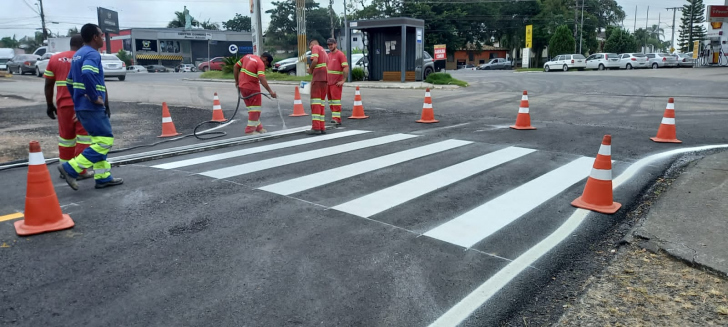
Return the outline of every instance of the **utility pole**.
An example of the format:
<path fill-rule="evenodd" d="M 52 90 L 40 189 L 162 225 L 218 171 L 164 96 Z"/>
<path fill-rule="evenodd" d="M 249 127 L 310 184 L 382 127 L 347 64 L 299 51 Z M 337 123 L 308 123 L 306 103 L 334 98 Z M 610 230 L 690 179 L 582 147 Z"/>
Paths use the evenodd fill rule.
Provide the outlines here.
<path fill-rule="evenodd" d="M 648 30 L 649 20 L 649 5 L 647 8 L 647 15 L 645 32 L 646 32 L 645 38 L 644 53 L 647 53 L 647 43 L 649 34 Z"/>
<path fill-rule="evenodd" d="M 298 57 L 299 59 L 296 65 L 296 70 L 297 76 L 307 76 L 307 71 L 306 67 L 307 61 L 306 53 L 307 45 L 306 31 L 305 10 L 305 0 L 296 0 L 296 11 L 297 31 Z"/>
<path fill-rule="evenodd" d="M 635 6 L 635 13 L 634 24 L 633 33 L 636 32 L 637 16 L 637 6 Z"/>
<path fill-rule="evenodd" d="M 331 38 L 335 38 L 334 25 L 334 18 L 335 12 L 334 14 L 333 6 L 334 0 L 330 0 L 329 6 L 330 16 L 330 20 Z"/>
<path fill-rule="evenodd" d="M 347 5 L 346 0 L 343 0 L 344 8 L 344 40 L 345 38 L 344 45 L 345 49 L 347 58 L 347 62 L 351 62 L 351 38 L 349 35 L 349 28 L 347 14 Z M 351 73 L 352 69 L 348 69 L 348 75 L 346 78 L 347 82 L 351 82 Z M 349 66 L 353 68 L 353 63 Z"/>
<path fill-rule="evenodd" d="M 580 35 L 579 52 L 581 54 L 583 54 L 582 49 L 583 37 L 583 33 L 584 15 L 584 6 L 585 0 L 582 0 L 582 4 L 581 21 Z"/>
<path fill-rule="evenodd" d="M 689 52 L 690 48 L 693 44 L 693 24 L 694 10 L 695 4 L 693 0 L 689 0 L 690 5 L 691 5 L 690 22 L 689 39 L 688 46 L 688 50 Z"/>
<path fill-rule="evenodd" d="M 40 15 L 42 23 L 42 29 L 43 39 L 44 41 L 47 40 L 48 36 L 45 19 L 44 13 L 43 4 L 42 0 L 39 0 L 40 6 Z"/>
<path fill-rule="evenodd" d="M 675 29 L 676 12 L 682 10 L 682 7 L 674 7 L 670 8 L 666 8 L 667 11 L 672 10 L 673 12 L 672 34 L 671 43 L 671 48 L 674 48 L 675 44 L 675 33 L 676 27 Z"/>
<path fill-rule="evenodd" d="M 575 0 L 574 13 L 574 27 L 573 36 L 575 41 L 578 35 L 578 0 Z M 576 42 L 575 45 L 574 52 L 576 52 Z"/>

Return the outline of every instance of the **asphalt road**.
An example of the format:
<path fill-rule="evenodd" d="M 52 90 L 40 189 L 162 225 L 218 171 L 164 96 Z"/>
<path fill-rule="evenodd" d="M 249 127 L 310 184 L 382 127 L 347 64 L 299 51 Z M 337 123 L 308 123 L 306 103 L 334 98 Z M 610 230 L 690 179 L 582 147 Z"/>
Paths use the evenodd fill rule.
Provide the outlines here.
<path fill-rule="evenodd" d="M 542 291 L 561 281 L 552 277 L 589 254 L 638 202 L 641 192 L 665 171 L 677 156 L 650 157 L 667 151 L 728 142 L 725 85 L 728 69 L 542 73 L 456 71 L 454 76 L 471 82 L 472 87 L 450 91 L 432 90 L 433 105 L 439 124 L 417 124 L 424 94 L 423 90 L 361 90 L 369 120 L 344 120 L 344 128 L 316 137 L 294 135 L 268 141 L 114 168 L 113 175 L 125 178 L 124 186 L 94 191 L 91 181 L 81 181 L 81 190 L 74 192 L 53 174 L 58 199 L 77 224 L 72 230 L 30 237 L 16 237 L 10 220 L 0 223 L 0 248 L 5 266 L 0 275 L 0 321 L 8 325 L 281 326 L 455 326 L 495 326 L 533 305 L 533 297 L 558 298 Z M 625 208 L 611 216 L 576 210 L 569 203 L 580 195 L 603 135 L 612 134 L 616 200 Z M 109 88 L 121 101 L 145 88 L 155 100 L 176 88 L 180 104 L 194 106 L 207 100 L 186 98 L 194 90 L 208 91 L 223 84 L 183 81 L 170 74 L 154 81 L 128 79 Z M 0 216 L 23 210 L 26 178 L 24 169 L 1 171 Z M 652 143 L 668 98 L 675 97 L 679 145 Z M 533 131 L 512 131 L 522 91 L 528 90 Z M 344 97 L 345 116 L 350 113 L 354 89 L 347 88 Z M 6 84 L 0 84 L 0 94 L 22 88 Z M 291 92 L 281 92 L 286 102 L 292 102 Z M 275 110 L 268 101 L 263 110 Z"/>

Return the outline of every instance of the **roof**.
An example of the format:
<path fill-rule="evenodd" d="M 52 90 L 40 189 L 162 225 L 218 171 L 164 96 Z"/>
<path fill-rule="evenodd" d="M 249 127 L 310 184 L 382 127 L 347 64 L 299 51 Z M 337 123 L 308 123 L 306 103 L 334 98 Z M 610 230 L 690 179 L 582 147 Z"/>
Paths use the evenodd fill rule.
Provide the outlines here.
<path fill-rule="evenodd" d="M 402 26 L 415 27 L 419 27 L 424 28 L 424 20 L 406 17 L 394 17 L 390 18 L 376 19 L 351 21 L 349 25 L 352 29 L 363 29 L 374 28 L 393 27 Z"/>
<path fill-rule="evenodd" d="M 511 49 L 497 47 L 490 45 L 483 44 L 481 45 L 481 49 L 478 49 L 477 46 L 471 43 L 468 43 L 465 48 L 456 49 L 459 51 L 508 51 Z"/>

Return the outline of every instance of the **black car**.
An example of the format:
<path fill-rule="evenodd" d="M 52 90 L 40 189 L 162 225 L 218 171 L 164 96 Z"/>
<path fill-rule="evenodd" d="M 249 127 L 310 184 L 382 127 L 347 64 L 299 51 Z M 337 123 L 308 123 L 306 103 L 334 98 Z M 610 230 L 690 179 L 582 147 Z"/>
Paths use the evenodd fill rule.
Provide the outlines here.
<path fill-rule="evenodd" d="M 158 72 L 168 72 L 168 70 L 165 66 L 159 65 L 148 65 L 150 66 L 146 66 L 146 68 L 149 73 Z"/>
<path fill-rule="evenodd" d="M 6 63 L 7 67 L 7 72 L 9 73 L 21 75 L 28 73 L 33 74 L 35 73 L 35 63 L 40 60 L 40 57 L 30 54 L 21 54 L 14 57 Z"/>

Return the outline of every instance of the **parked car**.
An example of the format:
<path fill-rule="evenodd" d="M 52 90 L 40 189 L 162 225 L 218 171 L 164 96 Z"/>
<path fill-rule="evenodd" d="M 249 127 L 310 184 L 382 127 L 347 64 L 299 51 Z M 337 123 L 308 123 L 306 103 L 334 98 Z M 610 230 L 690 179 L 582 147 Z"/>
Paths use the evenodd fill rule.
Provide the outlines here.
<path fill-rule="evenodd" d="M 648 66 L 654 69 L 669 67 L 678 67 L 677 61 L 675 57 L 667 53 L 647 53 L 646 55 L 648 62 Z"/>
<path fill-rule="evenodd" d="M 647 62 L 647 58 L 645 54 L 639 53 L 624 53 L 620 55 L 620 69 L 625 69 L 629 70 L 637 68 L 645 68 L 649 67 Z"/>
<path fill-rule="evenodd" d="M 131 65 L 127 67 L 127 72 L 130 73 L 147 73 L 147 69 L 143 66 L 139 65 Z"/>
<path fill-rule="evenodd" d="M 191 64 L 182 64 L 175 67 L 175 72 L 196 72 L 197 70 L 195 66 Z"/>
<path fill-rule="evenodd" d="M 425 80 L 430 74 L 435 72 L 436 71 L 435 66 L 434 59 L 427 51 L 423 51 L 423 80 Z"/>
<path fill-rule="evenodd" d="M 104 75 L 106 77 L 117 77 L 120 81 L 124 81 L 126 77 L 127 70 L 126 69 L 126 64 L 122 61 L 115 55 L 111 54 L 101 54 L 101 63 L 103 67 Z"/>
<path fill-rule="evenodd" d="M 678 66 L 681 67 L 693 67 L 694 65 L 695 59 L 693 59 L 692 53 L 679 53 L 681 54 L 677 54 L 678 58 Z"/>
<path fill-rule="evenodd" d="M 479 70 L 501 70 L 512 69 L 512 62 L 504 58 L 494 58 L 496 59 L 492 59 L 487 63 L 482 64 L 476 68 Z"/>
<path fill-rule="evenodd" d="M 224 57 L 217 57 L 210 59 L 210 61 L 209 62 L 205 61 L 198 65 L 197 69 L 200 71 L 205 72 L 209 70 L 216 70 L 221 71 L 224 63 Z"/>
<path fill-rule="evenodd" d="M 40 57 L 35 55 L 29 54 L 21 54 L 14 57 L 6 63 L 7 68 L 6 69 L 8 73 L 17 74 L 22 75 L 28 73 L 35 73 L 35 63 L 40 60 Z"/>
<path fill-rule="evenodd" d="M 559 70 L 568 71 L 569 69 L 573 69 L 584 70 L 586 67 L 586 59 L 583 55 L 579 54 L 565 54 L 563 55 L 559 55 L 544 64 L 544 71 L 548 72 L 552 70 Z"/>
<path fill-rule="evenodd" d="M 595 53 L 586 58 L 586 69 L 594 69 L 598 70 L 613 69 L 619 69 L 619 64 L 620 56 L 615 53 Z"/>
<path fill-rule="evenodd" d="M 168 72 L 168 70 L 165 66 L 159 65 L 148 65 L 150 66 L 146 66 L 146 68 L 149 73 L 158 72 Z"/>
<path fill-rule="evenodd" d="M 6 63 L 10 60 L 15 56 L 15 52 L 14 49 L 8 48 L 0 48 L 0 70 L 6 71 L 7 69 Z"/>
<path fill-rule="evenodd" d="M 35 67 L 35 73 L 37 77 L 43 77 L 44 74 L 49 62 L 52 55 L 57 54 L 55 53 L 47 53 L 42 56 L 40 60 L 36 62 Z"/>
<path fill-rule="evenodd" d="M 272 69 L 273 72 L 278 72 L 280 66 L 286 66 L 291 63 L 294 63 L 294 68 L 296 63 L 298 59 L 297 57 L 291 57 L 293 58 L 289 58 L 281 60 L 273 64 L 271 69 Z"/>

